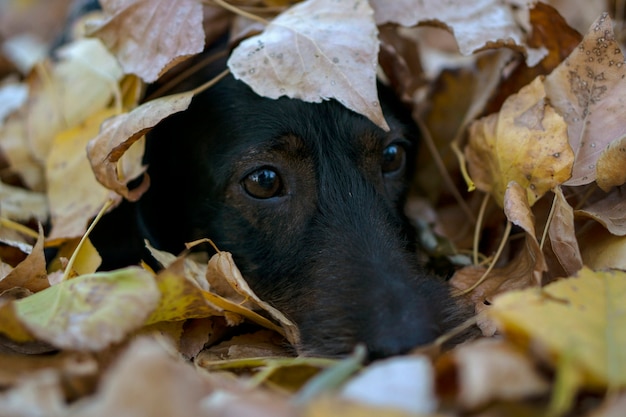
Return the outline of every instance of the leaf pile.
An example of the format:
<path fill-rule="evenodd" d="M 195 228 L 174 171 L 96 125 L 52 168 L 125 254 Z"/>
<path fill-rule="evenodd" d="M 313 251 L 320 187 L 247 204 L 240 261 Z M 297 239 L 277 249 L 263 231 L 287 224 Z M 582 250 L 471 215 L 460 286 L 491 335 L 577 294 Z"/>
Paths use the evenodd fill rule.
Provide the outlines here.
<path fill-rule="evenodd" d="M 626 172 L 626 71 L 623 53 L 623 7 L 622 2 L 486 0 L 481 1 L 283 0 L 199 1 L 101 0 L 103 10 L 78 17 L 69 27 L 60 17 L 70 1 L 24 2 L 15 0 L 0 6 L 0 346 L 0 409 L 3 415 L 95 416 L 106 415 L 226 415 L 249 416 L 390 415 L 621 415 L 626 409 Z M 260 95 L 275 98 L 283 95 L 313 102 L 334 99 L 387 129 L 376 95 L 376 77 L 384 78 L 410 106 L 425 135 L 413 189 L 406 208 L 430 256 L 455 267 L 450 283 L 456 294 L 474 304 L 483 338 L 438 353 L 438 344 L 364 367 L 362 350 L 341 361 L 318 358 L 295 358 L 285 345 L 298 345 L 298 329 L 283 314 L 258 298 L 248 287 L 228 252 L 219 252 L 209 259 L 151 251 L 165 268 L 156 273 L 141 264 L 110 272 L 96 272 L 102 259 L 88 237 L 90 225 L 125 199 L 137 201 L 150 185 L 142 161 L 145 133 L 171 114 L 186 110 L 193 96 L 213 82 L 179 94 L 144 97 L 146 84 L 163 80 L 227 32 L 231 40 L 230 71 Z M 74 39 L 47 55 L 47 41 L 64 26 Z M 57 248 L 55 259 L 46 261 L 45 248 Z"/>

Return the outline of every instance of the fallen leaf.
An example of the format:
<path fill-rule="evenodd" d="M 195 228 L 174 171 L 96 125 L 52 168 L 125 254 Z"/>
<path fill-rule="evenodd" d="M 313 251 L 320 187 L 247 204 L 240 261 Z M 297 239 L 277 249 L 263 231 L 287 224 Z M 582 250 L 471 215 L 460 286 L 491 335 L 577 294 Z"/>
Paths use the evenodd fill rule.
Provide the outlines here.
<path fill-rule="evenodd" d="M 11 186 L 0 182 L 0 214 L 5 218 L 16 221 L 21 221 L 25 222 L 31 219 L 34 219 L 42 223 L 46 223 L 48 216 L 48 204 L 46 200 L 46 196 L 40 192 L 30 191 L 23 188 Z"/>
<path fill-rule="evenodd" d="M 235 78 L 240 79 L 250 86 L 259 95 L 275 99 L 281 96 L 300 99 L 309 102 L 318 102 L 333 98 L 348 108 L 367 117 L 381 128 L 388 130 L 378 99 L 376 85 L 376 71 L 379 45 L 377 37 L 378 31 L 373 20 L 373 13 L 367 1 L 341 2 L 330 0 L 307 0 L 291 7 L 276 17 L 260 35 L 244 40 L 232 53 L 228 65 Z"/>
<path fill-rule="evenodd" d="M 626 235 L 626 199 L 623 194 L 626 190 L 626 186 L 622 186 L 613 189 L 606 197 L 590 205 L 575 211 L 575 215 L 580 216 L 588 217 L 597 221 L 609 230 L 612 234 L 620 236 Z"/>
<path fill-rule="evenodd" d="M 46 266 L 46 262 L 44 254 L 44 240 L 43 229 L 40 225 L 39 233 L 39 237 L 28 256 L 7 275 L 0 278 L 0 293 L 15 287 L 25 288 L 33 292 L 37 292 L 45 289 L 50 286 L 47 275 Z"/>
<path fill-rule="evenodd" d="M 554 366 L 560 359 L 566 357 L 570 372 L 580 376 L 585 387 L 597 388 L 608 387 L 618 389 L 626 386 L 626 334 L 626 274 L 622 271 L 595 272 L 587 268 L 582 268 L 575 277 L 556 281 L 543 288 L 508 292 L 497 297 L 487 314 L 497 323 L 499 329 L 514 341 L 522 341 L 522 348 L 526 348 L 526 341 Z"/>
<path fill-rule="evenodd" d="M 597 161 L 604 149 L 612 142 L 620 139 L 626 135 L 626 124 L 622 123 L 620 117 L 626 109 L 623 100 L 626 81 L 623 55 L 613 32 L 611 20 L 606 12 L 594 23 L 578 48 L 545 79 L 546 94 L 552 105 L 567 121 L 569 142 L 575 154 L 575 160 L 571 178 L 564 184 L 573 186 L 591 183 L 596 179 Z"/>
<path fill-rule="evenodd" d="M 497 204 L 503 206 L 505 189 L 512 180 L 526 189 L 531 206 L 549 190 L 570 178 L 573 155 L 567 139 L 567 126 L 562 118 L 547 102 L 541 77 L 537 77 L 533 82 L 505 101 L 500 112 L 479 120 L 471 125 L 469 143 L 465 150 L 470 174 L 479 189 L 492 194 Z"/>
<path fill-rule="evenodd" d="M 25 103 L 28 96 L 28 89 L 26 85 L 18 83 L 8 83 L 4 85 L 0 85 L 0 126 L 2 126 L 3 121 L 7 116 L 21 107 Z"/>
<path fill-rule="evenodd" d="M 233 260 L 231 253 L 222 251 L 215 254 L 209 261 L 207 273 L 207 280 L 211 283 L 218 279 L 226 280 L 234 290 L 242 296 L 255 307 L 265 311 L 280 324 L 288 341 L 294 346 L 298 346 L 300 340 L 299 331 L 296 325 L 281 312 L 262 300 L 254 293 L 245 280 Z"/>
<path fill-rule="evenodd" d="M 91 36 L 97 36 L 115 55 L 126 73 L 135 74 L 147 82 L 154 82 L 163 72 L 190 56 L 200 53 L 204 49 L 203 8 L 201 3 L 191 0 L 156 1 L 146 0 L 102 0 L 101 5 L 106 16 L 102 22 L 88 21 L 88 30 Z"/>
<path fill-rule="evenodd" d="M 396 0 L 392 2 L 381 0 L 371 0 L 371 5 L 374 10 L 376 23 L 379 25 L 390 22 L 397 23 L 409 27 L 415 26 L 419 23 L 436 24 L 447 29 L 454 34 L 460 51 L 464 55 L 468 55 L 484 49 L 505 46 L 522 52 L 526 55 L 528 66 L 535 66 L 546 54 L 545 48 L 531 48 L 526 45 L 524 32 L 528 30 L 528 4 L 533 2 L 484 0 L 471 2 L 467 2 L 462 0 L 443 2 L 436 0 Z"/>
<path fill-rule="evenodd" d="M 482 339 L 460 346 L 441 359 L 437 363 L 438 374 L 443 375 L 452 373 L 456 376 L 458 389 L 457 398 L 464 409 L 475 409 L 492 401 L 512 401 L 530 398 L 547 393 L 550 387 L 547 381 L 538 371 L 532 362 L 531 358 L 506 341 L 494 339 Z"/>
<path fill-rule="evenodd" d="M 45 189 L 45 182 L 44 171 L 41 162 L 36 159 L 32 151 L 28 145 L 27 134 L 27 127 L 23 120 L 26 116 L 26 108 L 22 111 L 12 114 L 0 128 L 0 147 L 3 155 L 8 161 L 11 171 L 19 176 L 24 183 L 32 190 L 36 192 L 43 192 Z"/>
<path fill-rule="evenodd" d="M 219 316 L 223 315 L 223 308 L 214 304 L 204 296 L 204 291 L 191 279 L 185 277 L 184 259 L 180 258 L 161 271 L 157 274 L 156 281 L 161 295 L 159 303 L 150 316 L 146 321 L 146 324 L 151 324 L 163 321 L 177 321 L 192 318 L 203 318 L 213 316 Z"/>
<path fill-rule="evenodd" d="M 36 377 L 30 378 L 26 378 L 13 389 L 0 393 L 0 405 L 3 415 L 8 416 L 35 416 L 62 417 L 66 415 L 67 407 L 62 388 L 62 381 L 58 374 L 53 370 L 41 370 Z"/>
<path fill-rule="evenodd" d="M 98 134 L 102 122 L 118 113 L 115 109 L 109 108 L 95 112 L 80 125 L 60 133 L 54 138 L 46 163 L 47 193 L 49 204 L 52 226 L 48 239 L 52 241 L 59 239 L 65 239 L 79 237 L 85 233 L 90 220 L 96 216 L 110 197 L 112 193 L 98 182 L 91 172 L 91 167 L 85 151 L 88 142 Z"/>
<path fill-rule="evenodd" d="M 582 39 L 582 35 L 568 25 L 569 20 L 564 19 L 552 6 L 542 2 L 537 2 L 530 8 L 530 23 L 532 30 L 527 41 L 530 46 L 536 48 L 543 47 L 547 49 L 548 53 L 537 65 L 530 66 L 522 62 L 509 74 L 505 75 L 500 82 L 495 95 L 491 99 L 486 114 L 498 111 L 506 98 L 520 90 L 523 86 L 528 84 L 539 75 L 546 75 L 550 73 L 569 55 Z"/>
<path fill-rule="evenodd" d="M 106 120 L 102 125 L 99 135 L 90 141 L 87 147 L 87 153 L 93 170 L 99 182 L 107 188 L 132 201 L 136 201 L 149 187 L 148 177 L 144 176 L 142 183 L 131 191 L 127 185 L 133 179 L 127 173 L 119 172 L 118 162 L 129 148 L 146 133 L 159 122 L 170 115 L 187 109 L 193 96 L 193 91 L 172 95 L 158 98 L 147 102 L 127 113 Z"/>
<path fill-rule="evenodd" d="M 59 52 L 60 61 L 50 69 L 39 70 L 30 84 L 29 112 L 26 120 L 28 136 L 27 143 L 37 160 L 46 161 L 55 134 L 79 124 L 98 111 L 104 108 L 115 98 L 120 102 L 120 94 L 117 83 L 121 80 L 123 73 L 117 62 L 100 41 L 93 39 L 82 39 L 63 47 Z"/>
<path fill-rule="evenodd" d="M 549 228 L 548 232 L 552 249 L 560 264 L 568 276 L 572 275 L 582 268 L 583 264 L 575 229 L 574 218 L 574 211 L 565 198 L 561 187 L 555 187 L 554 191 L 555 197 L 553 201 L 554 206 L 554 214 L 550 222 Z"/>
<path fill-rule="evenodd" d="M 152 275 L 139 268 L 131 267 L 111 272 L 86 275 L 62 282 L 37 293 L 4 306 L 2 310 L 11 308 L 23 329 L 6 328 L 4 320 L 0 320 L 0 331 L 17 341 L 22 341 L 25 334 L 31 334 L 60 348 L 75 350 L 100 350 L 120 341 L 141 326 L 157 304 L 160 296 Z M 15 321 L 11 320 L 10 325 L 14 325 Z"/>
<path fill-rule="evenodd" d="M 393 358 L 378 361 L 364 369 L 361 373 L 346 383 L 339 395 L 343 398 L 360 404 L 388 409 L 396 409 L 412 414 L 427 414 L 436 411 L 438 404 L 434 387 L 434 369 L 429 359 L 424 356 L 409 356 Z"/>
<path fill-rule="evenodd" d="M 580 249 L 584 265 L 594 270 L 617 269 L 626 270 L 626 235 L 622 236 L 616 236 L 607 231 L 601 224 L 597 223 L 584 231 L 580 237 Z"/>
<path fill-rule="evenodd" d="M 212 392 L 211 384 L 197 373 L 190 365 L 171 355 L 155 341 L 147 338 L 141 338 L 134 341 L 118 360 L 114 366 L 107 371 L 96 394 L 75 405 L 66 416 L 94 417 L 99 416 L 106 417 L 116 415 L 147 415 L 155 417 L 164 416 L 207 416 L 202 400 Z"/>
<path fill-rule="evenodd" d="M 596 181 L 599 187 L 606 192 L 609 192 L 612 187 L 616 186 L 620 186 L 626 183 L 626 171 L 623 166 L 626 166 L 626 135 L 609 144 L 602 152 L 598 158 L 596 172 L 597 176 Z"/>
<path fill-rule="evenodd" d="M 476 314 L 490 309 L 494 296 L 516 289 L 541 286 L 543 272 L 547 270 L 546 262 L 536 237 L 534 226 L 534 217 L 528 203 L 526 191 L 513 181 L 507 189 L 505 196 L 505 213 L 509 221 L 523 229 L 526 234 L 524 244 L 512 260 L 503 267 L 493 268 L 484 280 L 477 285 L 478 281 L 488 269 L 483 266 L 468 266 L 457 271 L 449 282 L 452 287 L 463 292 L 473 288 L 468 297 L 475 305 Z M 494 323 L 481 313 L 478 317 L 478 325 L 485 336 L 492 336 L 496 330 Z"/>

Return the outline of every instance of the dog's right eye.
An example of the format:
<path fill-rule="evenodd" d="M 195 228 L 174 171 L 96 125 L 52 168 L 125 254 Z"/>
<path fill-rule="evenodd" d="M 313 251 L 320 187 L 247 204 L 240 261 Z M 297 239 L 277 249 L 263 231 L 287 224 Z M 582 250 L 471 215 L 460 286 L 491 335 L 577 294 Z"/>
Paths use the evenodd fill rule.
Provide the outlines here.
<path fill-rule="evenodd" d="M 242 185 L 246 192 L 251 196 L 258 199 L 268 199 L 279 195 L 282 191 L 282 180 L 277 172 L 270 168 L 260 168 L 247 175 L 242 181 Z"/>

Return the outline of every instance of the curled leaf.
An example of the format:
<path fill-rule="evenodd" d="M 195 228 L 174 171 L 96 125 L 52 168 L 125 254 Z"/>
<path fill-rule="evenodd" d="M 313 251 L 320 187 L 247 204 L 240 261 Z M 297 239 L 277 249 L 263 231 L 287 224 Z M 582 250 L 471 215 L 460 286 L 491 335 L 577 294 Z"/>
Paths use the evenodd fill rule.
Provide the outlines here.
<path fill-rule="evenodd" d="M 170 115 L 187 109 L 193 96 L 193 91 L 162 97 L 146 102 L 128 113 L 122 114 L 107 120 L 102 125 L 99 135 L 90 141 L 87 147 L 87 151 L 90 163 L 98 181 L 107 188 L 132 201 L 137 201 L 149 186 L 148 176 L 144 176 L 142 183 L 136 189 L 130 190 L 127 185 L 133 178 L 120 171 L 118 163 L 127 150 L 148 131 L 163 119 Z"/>

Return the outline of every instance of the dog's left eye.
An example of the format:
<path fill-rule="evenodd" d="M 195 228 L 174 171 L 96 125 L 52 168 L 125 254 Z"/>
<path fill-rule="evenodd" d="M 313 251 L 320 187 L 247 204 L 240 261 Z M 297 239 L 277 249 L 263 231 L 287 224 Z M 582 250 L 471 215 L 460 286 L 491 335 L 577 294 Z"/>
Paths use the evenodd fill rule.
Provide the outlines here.
<path fill-rule="evenodd" d="M 260 168 L 250 173 L 243 179 L 242 184 L 246 192 L 252 197 L 260 199 L 266 199 L 271 198 L 280 194 L 282 190 L 282 180 L 277 172 L 270 168 Z"/>
<path fill-rule="evenodd" d="M 384 149 L 382 155 L 382 161 L 381 168 L 383 174 L 391 174 L 400 171 L 404 166 L 406 157 L 406 153 L 404 147 L 398 144 L 391 144 Z"/>

